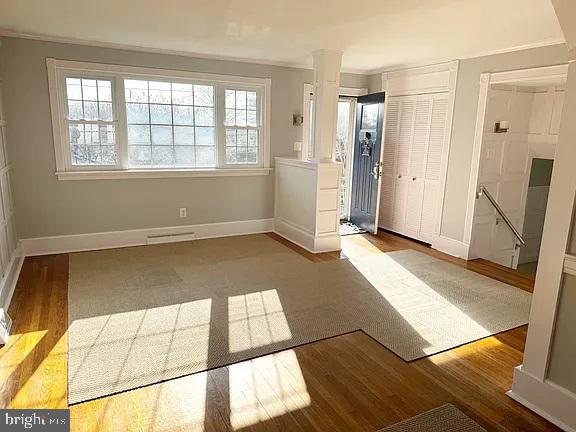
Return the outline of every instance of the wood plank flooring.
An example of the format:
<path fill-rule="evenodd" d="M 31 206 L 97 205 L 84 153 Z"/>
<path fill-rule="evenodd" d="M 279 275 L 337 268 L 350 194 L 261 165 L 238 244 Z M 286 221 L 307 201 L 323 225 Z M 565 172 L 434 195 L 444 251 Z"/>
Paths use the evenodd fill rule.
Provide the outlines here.
<path fill-rule="evenodd" d="M 527 327 L 522 327 L 408 364 L 362 332 L 350 333 L 253 360 L 177 379 L 77 405 L 71 407 L 72 430 L 77 431 L 373 431 L 448 402 L 453 403 L 487 429 L 501 431 L 550 431 L 558 429 L 507 397 L 505 393 L 511 386 L 513 368 L 521 363 Z M 11 315 L 16 318 L 9 344 L 0 349 L 0 406 L 19 408 L 63 408 L 67 407 L 66 352 L 68 255 L 26 258 L 10 310 Z M 411 248 L 430 254 L 530 291 L 533 286 L 533 278 L 482 260 L 468 262 L 444 255 L 418 243 L 382 231 L 378 236 L 350 236 L 343 239 L 343 254 L 349 256 Z M 341 253 L 314 255 L 292 245 L 288 246 L 314 261 L 341 259 Z M 270 235 L 285 244 L 286 240 Z"/>

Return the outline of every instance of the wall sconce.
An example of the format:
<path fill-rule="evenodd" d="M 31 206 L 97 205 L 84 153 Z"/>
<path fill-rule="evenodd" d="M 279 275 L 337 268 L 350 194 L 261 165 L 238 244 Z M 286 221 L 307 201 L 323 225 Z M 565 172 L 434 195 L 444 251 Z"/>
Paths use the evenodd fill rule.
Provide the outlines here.
<path fill-rule="evenodd" d="M 299 114 L 293 114 L 293 125 L 296 126 L 302 126 L 303 122 L 303 115 Z"/>
<path fill-rule="evenodd" d="M 506 121 L 495 122 L 494 132 L 497 133 L 507 133 L 509 129 L 509 123 L 510 122 Z"/>

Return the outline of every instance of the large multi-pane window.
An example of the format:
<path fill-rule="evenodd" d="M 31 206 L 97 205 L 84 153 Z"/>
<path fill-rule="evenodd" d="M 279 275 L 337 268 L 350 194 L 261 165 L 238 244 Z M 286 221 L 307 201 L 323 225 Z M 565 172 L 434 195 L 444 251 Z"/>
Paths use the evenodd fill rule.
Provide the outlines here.
<path fill-rule="evenodd" d="M 114 170 L 120 172 L 151 170 L 204 170 L 240 168 L 267 168 L 266 95 L 270 85 L 270 80 L 246 78 L 225 77 L 176 72 L 172 78 L 169 71 L 87 64 L 86 69 L 66 67 L 70 62 L 52 60 L 48 62 L 52 89 L 58 87 L 60 92 L 51 94 L 58 173 Z M 54 95 L 59 101 L 55 110 Z M 55 79 L 62 83 L 55 86 Z"/>

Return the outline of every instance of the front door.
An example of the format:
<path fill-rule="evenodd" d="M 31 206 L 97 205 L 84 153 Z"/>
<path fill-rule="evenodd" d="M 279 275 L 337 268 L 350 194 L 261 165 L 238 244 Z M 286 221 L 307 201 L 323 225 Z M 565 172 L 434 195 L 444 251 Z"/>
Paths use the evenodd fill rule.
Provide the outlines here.
<path fill-rule="evenodd" d="M 359 97 L 357 101 L 356 118 L 356 134 L 354 144 L 352 175 L 350 214 L 350 222 L 361 228 L 373 233 L 377 232 L 378 199 L 381 170 L 380 166 L 381 144 L 382 138 L 385 94 L 383 92 Z"/>

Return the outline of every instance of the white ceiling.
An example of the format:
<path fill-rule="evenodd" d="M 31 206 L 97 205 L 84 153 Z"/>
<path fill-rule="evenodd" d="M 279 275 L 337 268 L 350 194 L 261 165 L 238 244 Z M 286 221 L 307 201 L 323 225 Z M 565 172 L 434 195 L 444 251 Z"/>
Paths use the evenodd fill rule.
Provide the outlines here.
<path fill-rule="evenodd" d="M 365 72 L 467 57 L 499 51 L 563 41 L 563 36 L 550 0 L 226 0 L 106 0 L 90 1 L 68 0 L 0 0 L 0 28 L 12 32 L 149 48 L 290 65 L 310 66 L 312 50 L 323 48 L 344 50 L 343 65 L 345 69 Z"/>

